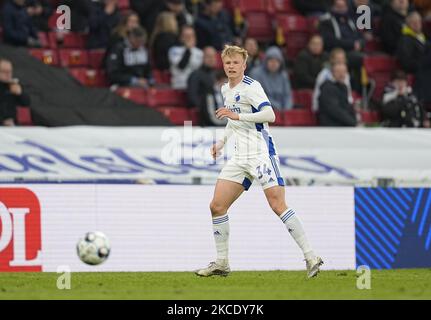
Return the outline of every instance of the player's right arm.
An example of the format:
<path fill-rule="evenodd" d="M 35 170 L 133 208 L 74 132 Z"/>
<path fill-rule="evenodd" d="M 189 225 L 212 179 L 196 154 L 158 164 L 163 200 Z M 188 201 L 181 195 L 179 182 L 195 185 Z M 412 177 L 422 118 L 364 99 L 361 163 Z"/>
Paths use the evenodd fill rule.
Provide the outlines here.
<path fill-rule="evenodd" d="M 229 120 L 225 128 L 223 137 L 212 145 L 211 150 L 211 154 L 214 160 L 221 154 L 221 151 L 231 135 L 232 135 L 233 132 L 231 127 L 231 123 Z"/>

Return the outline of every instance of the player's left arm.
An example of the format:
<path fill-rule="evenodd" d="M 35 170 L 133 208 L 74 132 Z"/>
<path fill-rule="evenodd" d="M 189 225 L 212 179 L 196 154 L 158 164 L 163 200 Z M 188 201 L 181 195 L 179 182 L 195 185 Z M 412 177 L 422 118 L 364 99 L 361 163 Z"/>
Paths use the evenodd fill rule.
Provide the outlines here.
<path fill-rule="evenodd" d="M 275 121 L 275 114 L 267 96 L 262 87 L 261 84 L 255 81 L 249 88 L 247 94 L 248 99 L 253 109 L 253 113 L 245 113 L 239 114 L 239 120 L 257 123 L 264 123 L 268 122 L 271 123 Z"/>

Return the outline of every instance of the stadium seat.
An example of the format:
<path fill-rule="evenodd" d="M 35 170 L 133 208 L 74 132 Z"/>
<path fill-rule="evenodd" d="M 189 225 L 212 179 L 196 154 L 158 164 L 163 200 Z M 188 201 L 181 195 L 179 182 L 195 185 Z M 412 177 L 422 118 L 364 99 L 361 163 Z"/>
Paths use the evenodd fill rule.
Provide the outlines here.
<path fill-rule="evenodd" d="M 281 28 L 283 32 L 284 37 L 287 44 L 287 55 L 289 59 L 294 60 L 299 52 L 306 47 L 310 36 L 310 28 L 308 20 L 304 17 L 300 15 L 292 15 L 280 14 L 276 16 L 276 22 L 277 26 Z"/>
<path fill-rule="evenodd" d="M 306 18 L 307 19 L 308 27 L 310 35 L 310 36 L 314 34 L 318 34 L 319 33 L 319 29 L 318 31 L 320 21 L 319 17 L 313 16 L 311 16 Z"/>
<path fill-rule="evenodd" d="M 130 1 L 128 0 L 119 0 L 118 2 L 118 6 L 119 10 L 126 10 L 130 9 Z"/>
<path fill-rule="evenodd" d="M 299 13 L 294 6 L 293 1 L 291 0 L 268 0 L 270 1 L 270 5 L 272 9 L 275 13 L 282 13 L 295 14 L 299 14 Z"/>
<path fill-rule="evenodd" d="M 59 49 L 59 55 L 60 63 L 62 67 L 87 67 L 89 64 L 89 59 L 88 52 L 84 50 L 74 49 Z"/>
<path fill-rule="evenodd" d="M 59 61 L 57 53 L 55 50 L 47 49 L 29 49 L 29 51 L 30 55 L 36 58 L 44 63 L 48 65 L 58 66 L 59 65 Z"/>
<path fill-rule="evenodd" d="M 241 13 L 255 12 L 259 12 L 263 13 L 264 12 L 268 12 L 269 4 L 269 0 L 238 0 L 237 5 L 238 8 L 240 9 Z"/>
<path fill-rule="evenodd" d="M 84 49 L 86 46 L 88 35 L 86 34 L 69 32 L 64 34 L 62 45 L 65 48 L 73 48 Z"/>
<path fill-rule="evenodd" d="M 247 22 L 247 36 L 255 38 L 257 41 L 261 41 L 266 42 L 272 40 L 274 37 L 274 31 L 271 19 L 269 13 L 259 12 L 251 12 L 244 15 Z"/>
<path fill-rule="evenodd" d="M 314 114 L 311 110 L 303 109 L 294 109 L 290 110 L 284 111 L 284 125 L 287 126 L 313 126 L 317 124 L 316 118 Z"/>
<path fill-rule="evenodd" d="M 170 85 L 171 81 L 171 75 L 169 71 L 163 71 L 155 69 L 152 70 L 153 78 L 154 78 L 156 83 L 158 84 L 165 85 Z"/>
<path fill-rule="evenodd" d="M 223 62 L 221 56 L 221 52 L 218 52 L 216 56 L 216 64 L 215 68 L 221 70 L 223 69 Z"/>
<path fill-rule="evenodd" d="M 392 70 L 396 69 L 398 66 L 396 59 L 390 56 L 384 55 L 375 55 L 371 56 L 366 56 L 364 59 L 364 67 L 367 73 L 368 77 L 374 80 L 376 84 L 376 87 L 373 96 L 376 99 L 380 99 L 382 96 L 385 87 L 390 80 L 390 75 Z"/>
<path fill-rule="evenodd" d="M 156 109 L 160 112 L 174 124 L 177 125 L 184 125 L 184 121 L 191 121 L 192 119 L 188 108 L 182 107 L 159 107 Z"/>
<path fill-rule="evenodd" d="M 48 22 L 48 26 L 51 30 L 55 30 L 57 27 L 57 20 L 61 15 L 61 14 L 54 11 L 52 15 L 49 17 Z"/>
<path fill-rule="evenodd" d="M 168 88 L 152 88 L 148 90 L 148 95 L 147 100 L 148 106 L 152 107 L 173 106 L 187 106 L 187 99 L 185 91 L 176 90 Z"/>
<path fill-rule="evenodd" d="M 361 110 L 360 112 L 361 120 L 363 123 L 368 124 L 375 124 L 380 122 L 381 120 L 379 112 L 375 111 L 369 111 Z"/>
<path fill-rule="evenodd" d="M 28 125 L 33 125 L 30 108 L 26 107 L 22 107 L 18 106 L 17 109 L 17 124 L 23 126 Z"/>
<path fill-rule="evenodd" d="M 98 70 L 98 69 L 76 68 L 72 68 L 68 70 L 74 78 L 79 81 L 82 85 L 90 87 L 104 87 L 108 86 L 108 82 L 105 75 L 104 71 Z"/>
<path fill-rule="evenodd" d="M 284 126 L 284 117 L 283 112 L 276 110 L 274 110 L 275 116 L 275 121 L 274 123 L 270 123 L 270 126 Z"/>
<path fill-rule="evenodd" d="M 115 92 L 115 93 L 124 98 L 132 101 L 138 104 L 147 104 L 147 92 L 145 89 L 132 87 L 119 87 Z"/>
<path fill-rule="evenodd" d="M 300 106 L 301 106 L 302 109 L 311 110 L 312 106 L 313 94 L 313 90 L 309 89 L 301 89 L 299 90 L 294 90 L 293 93 L 294 101 L 295 105 Z"/>
<path fill-rule="evenodd" d="M 365 47 L 364 49 L 365 53 L 369 53 L 382 52 L 383 50 L 381 43 L 379 39 L 374 38 L 374 39 L 367 41 L 366 42 Z"/>
<path fill-rule="evenodd" d="M 38 38 L 40 42 L 42 48 L 50 48 L 50 42 L 48 36 L 48 34 L 44 32 L 38 32 Z"/>
<path fill-rule="evenodd" d="M 88 52 L 89 60 L 89 64 L 91 68 L 98 69 L 103 68 L 103 64 L 105 55 L 106 54 L 106 50 L 102 49 L 97 49 L 95 50 L 89 50 Z"/>
<path fill-rule="evenodd" d="M 199 125 L 200 125 L 200 114 L 199 109 L 195 108 L 194 108 L 192 109 L 191 109 L 189 113 L 190 113 L 190 118 L 194 126 Z"/>

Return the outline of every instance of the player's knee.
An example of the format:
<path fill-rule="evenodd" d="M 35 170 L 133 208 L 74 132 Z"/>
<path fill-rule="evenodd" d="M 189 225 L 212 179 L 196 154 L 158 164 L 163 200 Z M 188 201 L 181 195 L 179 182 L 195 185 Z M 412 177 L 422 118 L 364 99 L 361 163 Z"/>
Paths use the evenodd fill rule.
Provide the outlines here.
<path fill-rule="evenodd" d="M 286 209 L 286 205 L 284 201 L 271 201 L 270 204 L 271 209 L 277 214 L 279 215 L 285 211 Z"/>
<path fill-rule="evenodd" d="M 226 213 L 226 209 L 224 205 L 220 204 L 219 202 L 213 201 L 210 204 L 210 210 L 213 216 L 215 216 L 222 215 Z"/>

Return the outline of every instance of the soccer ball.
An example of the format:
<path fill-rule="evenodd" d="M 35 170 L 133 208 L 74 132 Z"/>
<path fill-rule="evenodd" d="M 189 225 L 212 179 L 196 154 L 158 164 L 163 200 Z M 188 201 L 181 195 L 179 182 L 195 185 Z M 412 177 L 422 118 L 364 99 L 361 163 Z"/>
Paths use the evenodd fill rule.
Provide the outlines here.
<path fill-rule="evenodd" d="M 83 239 L 80 239 L 77 244 L 77 253 L 81 261 L 87 264 L 92 265 L 98 265 L 104 262 L 108 257 L 110 253 L 110 246 L 109 241 L 105 234 L 101 232 L 88 232 Z"/>

